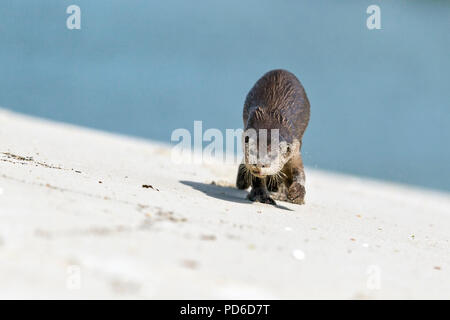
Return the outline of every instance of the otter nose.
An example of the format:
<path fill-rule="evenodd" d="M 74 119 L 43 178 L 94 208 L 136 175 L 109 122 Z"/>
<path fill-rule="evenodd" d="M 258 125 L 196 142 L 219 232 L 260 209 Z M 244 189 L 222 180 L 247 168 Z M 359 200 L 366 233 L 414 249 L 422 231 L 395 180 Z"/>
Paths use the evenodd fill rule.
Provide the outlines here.
<path fill-rule="evenodd" d="M 269 168 L 270 166 L 270 164 L 265 162 L 264 163 L 260 162 L 258 162 L 257 166 L 260 168 Z"/>
<path fill-rule="evenodd" d="M 257 166 L 253 166 L 251 169 L 252 172 L 256 174 L 260 174 L 260 168 Z"/>

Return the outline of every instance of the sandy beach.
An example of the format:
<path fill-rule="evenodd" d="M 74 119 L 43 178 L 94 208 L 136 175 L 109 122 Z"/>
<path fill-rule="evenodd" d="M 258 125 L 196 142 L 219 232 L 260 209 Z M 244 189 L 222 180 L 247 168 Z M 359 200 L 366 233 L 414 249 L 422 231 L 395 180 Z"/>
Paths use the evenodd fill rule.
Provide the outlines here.
<path fill-rule="evenodd" d="M 343 299 L 450 298 L 450 194 L 443 193 L 306 168 L 307 180 L 306 206 L 279 202 L 277 207 L 245 201 L 246 192 L 233 188 L 237 166 L 220 164 L 196 165 L 175 165 L 171 163 L 171 148 L 162 144 L 23 116 L 0 109 L 0 298 L 46 298 L 245 299 L 298 299 L 331 298 Z"/>

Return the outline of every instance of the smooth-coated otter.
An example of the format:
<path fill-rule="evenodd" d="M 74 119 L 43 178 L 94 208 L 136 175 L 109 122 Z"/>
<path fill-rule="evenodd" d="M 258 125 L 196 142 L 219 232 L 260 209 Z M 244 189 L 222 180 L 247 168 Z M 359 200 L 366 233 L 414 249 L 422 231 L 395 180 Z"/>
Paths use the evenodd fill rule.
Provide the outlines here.
<path fill-rule="evenodd" d="M 246 189 L 251 186 L 251 190 L 247 198 L 252 201 L 258 201 L 263 203 L 276 204 L 273 199 L 284 200 L 298 204 L 304 204 L 305 190 L 305 177 L 302 159 L 300 152 L 302 144 L 302 138 L 310 118 L 310 105 L 303 86 L 293 73 L 283 70 L 274 70 L 267 73 L 257 81 L 246 97 L 243 111 L 244 133 L 243 147 L 244 151 L 244 162 L 239 166 L 236 183 L 238 189 Z"/>

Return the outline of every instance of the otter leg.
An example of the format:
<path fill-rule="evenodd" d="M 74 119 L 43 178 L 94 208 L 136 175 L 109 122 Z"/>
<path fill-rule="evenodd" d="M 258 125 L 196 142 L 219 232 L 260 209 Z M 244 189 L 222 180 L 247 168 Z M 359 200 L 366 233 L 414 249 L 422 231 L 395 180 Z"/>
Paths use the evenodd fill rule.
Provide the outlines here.
<path fill-rule="evenodd" d="M 287 188 L 284 182 L 278 185 L 278 187 L 277 191 L 273 191 L 270 193 L 271 197 L 275 200 L 284 201 L 288 201 L 287 195 L 288 193 Z"/>
<path fill-rule="evenodd" d="M 300 154 L 292 159 L 290 168 L 291 170 L 291 177 L 290 182 L 288 186 L 287 195 L 288 201 L 297 204 L 305 204 L 304 200 L 306 192 L 305 185 L 305 177 L 303 164 L 302 159 Z"/>
<path fill-rule="evenodd" d="M 275 200 L 285 201 L 289 200 L 287 198 L 287 189 L 284 181 L 285 179 L 281 177 L 275 178 L 277 177 L 271 176 L 267 178 L 267 187 L 271 197 Z"/>
<path fill-rule="evenodd" d="M 236 181 L 236 187 L 239 189 L 247 189 L 250 185 L 251 183 L 249 175 L 245 166 L 245 164 L 241 163 L 239 166 Z"/>
<path fill-rule="evenodd" d="M 266 187 L 266 183 L 265 179 L 263 179 L 256 177 L 252 175 L 251 181 L 252 185 L 252 188 L 250 192 L 247 197 L 248 200 L 252 201 L 256 201 L 269 204 L 276 205 L 275 201 L 271 198 L 268 191 Z"/>

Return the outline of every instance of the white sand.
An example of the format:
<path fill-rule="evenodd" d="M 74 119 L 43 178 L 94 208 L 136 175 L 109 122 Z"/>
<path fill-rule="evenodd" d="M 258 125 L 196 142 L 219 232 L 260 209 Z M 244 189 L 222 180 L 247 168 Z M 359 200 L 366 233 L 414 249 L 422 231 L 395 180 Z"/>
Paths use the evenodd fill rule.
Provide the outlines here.
<path fill-rule="evenodd" d="M 173 166 L 170 160 L 170 149 L 155 143 L 29 118 L 0 110 L 0 298 L 327 298 L 450 298 L 450 195 L 307 169 L 307 205 L 301 206 L 280 202 L 281 208 L 244 201 L 246 192 L 210 184 L 212 181 L 232 185 L 236 175 L 236 166 L 208 165 Z M 141 188 L 143 184 L 151 185 L 155 188 Z"/>

